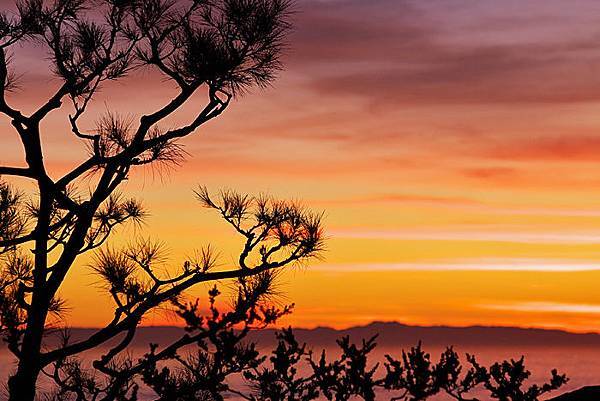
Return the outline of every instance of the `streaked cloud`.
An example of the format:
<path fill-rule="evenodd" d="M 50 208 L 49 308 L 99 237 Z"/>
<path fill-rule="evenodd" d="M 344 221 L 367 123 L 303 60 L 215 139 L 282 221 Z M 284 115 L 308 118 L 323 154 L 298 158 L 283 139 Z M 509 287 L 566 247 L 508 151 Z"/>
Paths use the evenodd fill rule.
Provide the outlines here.
<path fill-rule="evenodd" d="M 555 161 L 560 160 L 574 162 L 597 161 L 600 150 L 600 136 L 584 135 L 572 135 L 565 131 L 564 135 L 539 135 L 535 137 L 515 142 L 511 141 L 500 144 L 494 143 L 497 146 L 492 147 L 486 151 L 486 155 L 492 158 L 516 160 Z"/>
<path fill-rule="evenodd" d="M 398 240 L 402 241 L 419 240 L 444 241 L 502 242 L 519 243 L 536 243 L 545 244 L 549 243 L 564 244 L 591 244 L 596 243 L 600 244 L 600 232 L 556 232 L 552 233 L 548 232 L 526 232 L 522 231 L 506 232 L 481 231 L 474 229 L 467 231 L 459 227 L 454 230 L 432 230 L 428 231 L 420 230 L 392 230 L 346 229 L 330 230 L 329 232 L 332 237 L 339 238 L 349 238 L 379 240 Z"/>
<path fill-rule="evenodd" d="M 480 305 L 481 308 L 488 309 L 507 311 L 539 313 L 541 312 L 554 313 L 581 314 L 600 314 L 600 304 L 574 304 L 566 303 L 544 302 L 523 302 L 519 303 L 495 304 L 484 304 Z"/>
<path fill-rule="evenodd" d="M 387 194 L 359 196 L 351 198 L 325 199 L 315 199 L 314 203 L 325 204 L 349 205 L 356 204 L 394 203 L 419 203 L 442 205 L 480 205 L 481 203 L 476 200 L 465 197 L 442 196 L 431 194 L 392 193 Z"/>
<path fill-rule="evenodd" d="M 318 270 L 347 272 L 360 271 L 366 272 L 371 271 L 519 271 L 542 272 L 567 272 L 600 271 L 600 260 L 596 262 L 588 262 L 564 260 L 556 260 L 525 258 L 516 258 L 502 259 L 469 259 L 441 262 L 429 262 L 425 261 L 417 263 L 366 263 L 344 264 L 331 264 L 325 263 L 313 267 Z"/>

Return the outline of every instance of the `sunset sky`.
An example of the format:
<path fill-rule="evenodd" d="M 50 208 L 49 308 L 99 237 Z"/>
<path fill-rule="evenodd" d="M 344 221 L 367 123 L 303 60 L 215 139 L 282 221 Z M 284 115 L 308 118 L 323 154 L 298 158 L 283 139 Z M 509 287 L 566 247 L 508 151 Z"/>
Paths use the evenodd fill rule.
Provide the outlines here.
<path fill-rule="evenodd" d="M 229 226 L 194 201 L 193 190 L 200 183 L 215 191 L 223 188 L 300 200 L 308 207 L 324 211 L 328 243 L 322 260 L 288 272 L 280 279 L 284 302 L 296 302 L 295 312 L 282 323 L 305 327 L 321 326 L 344 327 L 381 320 L 427 325 L 508 325 L 562 328 L 575 331 L 600 331 L 600 50 L 600 2 L 563 0 L 503 1 L 299 0 L 284 70 L 271 89 L 256 90 L 237 99 L 223 115 L 183 142 L 189 155 L 185 163 L 171 170 L 138 170 L 132 176 L 124 191 L 143 200 L 151 214 L 142 230 L 122 230 L 115 242 L 122 243 L 137 233 L 164 241 L 170 251 L 170 263 L 177 264 L 202 245 L 209 243 L 221 250 L 221 263 L 234 263 L 239 240 Z M 176 91 L 150 71 L 104 87 L 82 125 L 91 128 L 101 113 L 111 110 L 136 118 L 168 101 Z M 67 320 L 71 326 L 100 326 L 113 316 L 109 302 L 83 259 L 62 290 L 70 308 Z M 21 90 L 10 95 L 11 104 L 30 112 L 60 84 L 48 72 L 41 48 L 29 45 L 15 52 L 14 69 L 23 73 Z M 67 108 L 50 116 L 43 135 L 49 169 L 56 177 L 85 158 L 85 144 L 76 140 L 66 126 Z M 7 118 L 0 120 L 0 162 L 22 166 L 22 150 Z M 187 107 L 171 121 L 172 125 L 188 121 L 197 108 Z M 159 315 L 150 317 L 145 324 L 172 324 L 172 320 Z"/>

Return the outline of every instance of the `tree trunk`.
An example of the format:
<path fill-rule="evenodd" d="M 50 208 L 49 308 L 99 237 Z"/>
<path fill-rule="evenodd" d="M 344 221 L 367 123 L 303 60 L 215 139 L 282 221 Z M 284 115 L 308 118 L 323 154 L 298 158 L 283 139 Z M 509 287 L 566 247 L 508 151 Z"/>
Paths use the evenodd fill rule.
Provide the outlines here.
<path fill-rule="evenodd" d="M 33 274 L 33 290 L 27 314 L 27 323 L 20 348 L 19 361 L 17 371 L 9 380 L 8 384 L 9 390 L 9 401 L 34 401 L 36 393 L 37 381 L 41 368 L 40 357 L 46 319 L 50 300 L 46 290 L 46 281 L 48 257 L 47 252 L 48 228 L 50 223 L 51 205 L 51 189 L 43 182 L 39 182 L 40 201 L 37 224 L 35 230 L 35 260 Z M 43 172 L 43 165 L 39 169 Z"/>
<path fill-rule="evenodd" d="M 8 381 L 9 397 L 9 401 L 34 401 L 36 393 L 37 382 L 41 367 L 40 362 L 40 353 L 46 315 L 45 311 L 40 311 L 37 313 L 33 313 L 24 336 L 17 371 Z"/>
<path fill-rule="evenodd" d="M 25 358 L 22 358 L 19 363 L 17 372 L 8 380 L 9 397 L 9 401 L 34 401 L 36 394 L 36 384 L 40 372 L 39 361 L 33 360 L 29 357 Z"/>

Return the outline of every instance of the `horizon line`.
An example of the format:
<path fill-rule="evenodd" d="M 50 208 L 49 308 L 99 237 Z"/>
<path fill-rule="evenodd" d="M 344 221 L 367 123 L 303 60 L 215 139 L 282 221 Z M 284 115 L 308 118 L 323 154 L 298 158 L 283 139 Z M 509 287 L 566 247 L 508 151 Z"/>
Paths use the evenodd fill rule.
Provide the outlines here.
<path fill-rule="evenodd" d="M 374 320 L 368 323 L 352 325 L 341 328 L 323 325 L 318 325 L 311 328 L 307 327 L 287 325 L 268 327 L 260 329 L 253 329 L 252 331 L 280 330 L 284 328 L 290 327 L 295 330 L 300 330 L 313 331 L 323 329 L 339 332 L 360 328 L 365 328 L 377 324 L 393 324 L 413 328 L 434 329 L 438 328 L 461 329 L 473 329 L 477 328 L 494 329 L 510 329 L 552 332 L 559 332 L 574 335 L 600 335 L 600 331 L 579 331 L 558 327 L 553 327 L 506 325 L 485 325 L 481 324 L 463 325 L 456 325 L 434 324 L 430 325 L 405 323 L 395 320 L 383 321 L 385 320 Z M 179 329 L 184 330 L 184 326 L 172 325 L 142 325 L 138 326 L 139 329 L 166 328 L 169 329 Z M 103 327 L 85 326 L 72 326 L 68 327 L 60 327 L 72 330 L 99 330 Z"/>

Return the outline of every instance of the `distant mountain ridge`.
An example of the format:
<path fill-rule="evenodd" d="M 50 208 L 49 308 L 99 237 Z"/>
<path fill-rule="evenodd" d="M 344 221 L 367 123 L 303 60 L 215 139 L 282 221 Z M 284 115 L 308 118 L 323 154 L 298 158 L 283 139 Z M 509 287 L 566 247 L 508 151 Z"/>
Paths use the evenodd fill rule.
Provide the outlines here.
<path fill-rule="evenodd" d="M 358 341 L 378 335 L 377 343 L 381 346 L 410 346 L 422 341 L 425 346 L 448 345 L 497 346 L 545 346 L 600 347 L 600 333 L 573 333 L 560 330 L 529 328 L 478 326 L 460 327 L 438 326 L 415 326 L 394 322 L 374 322 L 363 326 L 356 326 L 344 329 L 335 329 L 327 327 L 318 327 L 313 329 L 297 328 L 294 331 L 299 341 L 304 342 L 312 346 L 326 346 L 335 344 L 335 340 L 343 336 L 349 335 L 353 341 Z M 164 344 L 181 336 L 184 332 L 183 328 L 168 326 L 149 326 L 138 328 L 133 346 L 147 346 L 150 342 Z M 251 332 L 247 339 L 258 342 L 260 345 L 269 346 L 275 343 L 275 329 L 265 329 Z M 74 328 L 71 332 L 71 340 L 76 341 L 87 337 L 94 333 L 96 329 Z"/>

